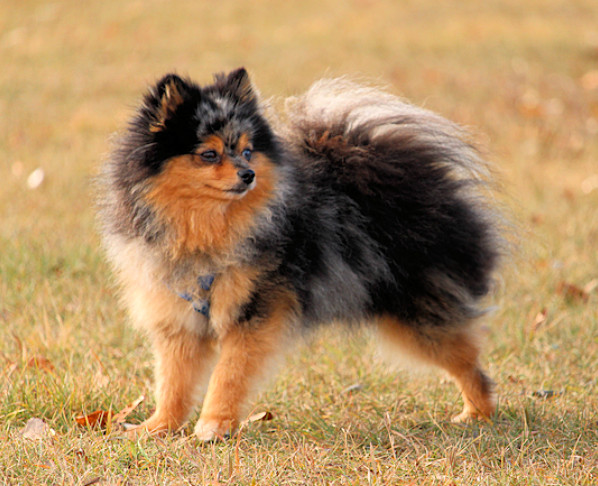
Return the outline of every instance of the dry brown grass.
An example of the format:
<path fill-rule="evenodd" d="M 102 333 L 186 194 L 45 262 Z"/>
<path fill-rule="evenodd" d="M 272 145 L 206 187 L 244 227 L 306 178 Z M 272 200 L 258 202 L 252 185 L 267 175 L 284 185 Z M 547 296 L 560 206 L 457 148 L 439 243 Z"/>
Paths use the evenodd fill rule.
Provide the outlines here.
<path fill-rule="evenodd" d="M 577 291 L 598 278 L 598 6 L 594 0 L 466 1 L 371 1 L 237 2 L 159 1 L 19 1 L 0 4 L 0 391 L 0 483 L 5 484 L 130 484 L 583 484 L 598 482 L 597 434 L 598 426 L 598 290 Z M 76 426 L 73 418 L 83 411 L 123 407 L 142 393 L 151 393 L 150 354 L 142 338 L 129 329 L 117 304 L 95 230 L 90 179 L 108 148 L 107 137 L 124 124 L 145 85 L 171 69 L 207 82 L 212 72 L 246 65 L 264 94 L 282 96 L 302 90 L 321 75 L 359 75 L 387 85 L 393 91 L 475 129 L 496 165 L 506 192 L 501 198 L 519 227 L 519 250 L 506 270 L 496 300 L 498 309 L 489 320 L 488 368 L 499 384 L 500 402 L 496 423 L 464 427 L 450 424 L 447 419 L 460 408 L 455 387 L 433 377 L 390 373 L 373 362 L 374 348 L 367 335 L 344 340 L 333 330 L 320 333 L 309 346 L 299 349 L 274 385 L 256 403 L 256 410 L 271 410 L 275 420 L 249 425 L 235 441 L 205 446 L 185 437 L 134 443 Z M 46 440 L 24 440 L 18 433 L 30 417 L 42 418 L 56 433 Z M 27 189 L 26 176 L 40 166 L 46 177 L 39 189 Z M 134 414 L 135 421 L 147 417 L 153 404 L 148 398 Z M 362 385 L 354 392 L 343 392 L 354 383 Z M 544 391 L 555 392 L 547 397 L 533 394 Z"/>

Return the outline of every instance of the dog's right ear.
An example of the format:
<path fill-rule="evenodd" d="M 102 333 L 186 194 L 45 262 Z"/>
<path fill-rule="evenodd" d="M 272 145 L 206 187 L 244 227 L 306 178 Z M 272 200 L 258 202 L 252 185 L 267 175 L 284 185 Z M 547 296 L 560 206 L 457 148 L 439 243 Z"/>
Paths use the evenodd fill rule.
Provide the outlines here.
<path fill-rule="evenodd" d="M 146 98 L 146 106 L 150 112 L 150 121 L 149 130 L 154 133 L 161 132 L 166 128 L 167 122 L 171 119 L 178 109 L 189 97 L 192 88 L 191 84 L 175 74 L 168 74 L 159 81 Z"/>

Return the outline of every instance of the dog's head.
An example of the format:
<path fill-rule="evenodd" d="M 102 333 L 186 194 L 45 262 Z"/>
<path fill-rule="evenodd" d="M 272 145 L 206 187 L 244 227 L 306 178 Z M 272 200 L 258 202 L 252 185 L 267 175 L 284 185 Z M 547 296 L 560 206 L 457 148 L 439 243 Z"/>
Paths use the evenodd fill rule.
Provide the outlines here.
<path fill-rule="evenodd" d="M 182 160 L 187 167 L 185 178 L 194 182 L 196 190 L 200 188 L 213 197 L 220 199 L 233 199 L 241 197 L 259 183 L 258 171 L 261 159 L 268 158 L 270 162 L 277 159 L 275 139 L 259 108 L 258 98 L 245 69 L 241 68 L 227 75 L 221 74 L 216 75 L 214 84 L 203 87 L 173 74 L 165 75 L 146 95 L 138 117 L 134 121 L 132 128 L 137 134 L 143 136 L 144 142 L 138 149 L 144 154 L 140 162 L 151 176 L 156 176 L 174 165 L 180 165 Z"/>
<path fill-rule="evenodd" d="M 127 198 L 135 208 L 144 207 L 150 211 L 135 210 L 141 218 L 171 229 L 176 235 L 178 250 L 205 250 L 230 245 L 234 236 L 246 233 L 257 213 L 268 204 L 274 193 L 277 180 L 278 147 L 276 139 L 260 110 L 258 97 L 244 68 L 229 73 L 216 75 L 213 84 L 202 87 L 175 74 L 168 74 L 150 89 L 117 150 L 117 184 L 126 186 Z"/>

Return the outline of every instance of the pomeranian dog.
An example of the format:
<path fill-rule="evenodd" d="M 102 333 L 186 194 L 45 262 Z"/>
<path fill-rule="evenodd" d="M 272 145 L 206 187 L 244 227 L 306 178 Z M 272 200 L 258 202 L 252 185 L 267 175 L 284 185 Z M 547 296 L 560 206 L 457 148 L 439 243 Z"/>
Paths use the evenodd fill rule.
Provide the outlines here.
<path fill-rule="evenodd" d="M 476 323 L 485 310 L 482 300 L 489 292 L 501 252 L 500 223 L 487 192 L 488 169 L 459 127 L 437 115 L 405 103 L 389 94 L 342 79 L 320 80 L 303 95 L 287 100 L 285 118 L 269 122 L 245 68 L 216 76 L 212 85 L 202 86 L 170 73 L 149 90 L 125 132 L 118 138 L 101 174 L 100 214 L 107 253 L 122 288 L 122 297 L 136 326 L 146 331 L 155 350 L 156 410 L 137 430 L 156 434 L 181 427 L 202 398 L 204 404 L 194 432 L 202 441 L 230 436 L 244 418 L 251 395 L 298 333 L 329 322 L 372 325 L 390 352 L 438 366 L 450 373 L 462 393 L 464 409 L 454 420 L 491 417 L 495 408 L 492 383 L 479 365 L 480 348 Z"/>

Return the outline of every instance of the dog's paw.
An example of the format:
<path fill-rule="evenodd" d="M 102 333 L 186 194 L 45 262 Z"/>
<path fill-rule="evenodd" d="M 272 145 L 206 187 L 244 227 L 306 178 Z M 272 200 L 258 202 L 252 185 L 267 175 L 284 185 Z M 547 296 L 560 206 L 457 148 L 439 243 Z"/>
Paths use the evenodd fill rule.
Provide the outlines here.
<path fill-rule="evenodd" d="M 216 419 L 200 419 L 195 426 L 194 433 L 197 438 L 202 441 L 211 441 L 224 440 L 229 438 L 235 430 L 236 428 L 233 421 L 229 419 L 222 420 Z"/>
<path fill-rule="evenodd" d="M 466 409 L 459 414 L 455 416 L 451 419 L 451 422 L 459 424 L 465 424 L 477 421 L 484 421 L 489 422 L 490 418 L 489 416 L 476 411 L 473 411 Z"/>
<path fill-rule="evenodd" d="M 456 423 L 469 423 L 475 420 L 477 418 L 469 412 L 468 411 L 464 411 L 459 414 L 453 417 L 452 416 L 451 422 Z"/>
<path fill-rule="evenodd" d="M 151 418 L 140 424 L 136 425 L 127 424 L 124 433 L 125 437 L 135 440 L 141 437 L 163 437 L 171 430 L 165 422 L 153 420 Z"/>

